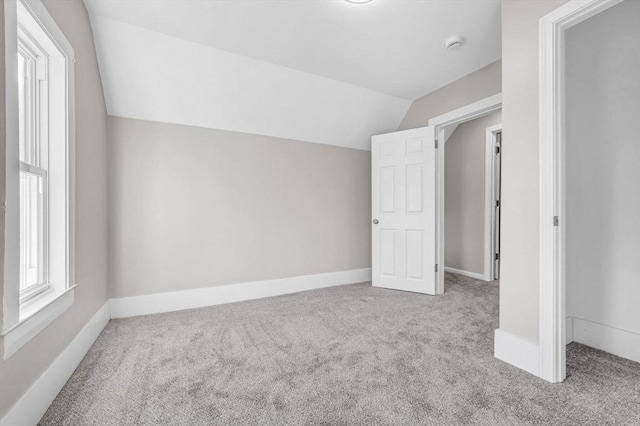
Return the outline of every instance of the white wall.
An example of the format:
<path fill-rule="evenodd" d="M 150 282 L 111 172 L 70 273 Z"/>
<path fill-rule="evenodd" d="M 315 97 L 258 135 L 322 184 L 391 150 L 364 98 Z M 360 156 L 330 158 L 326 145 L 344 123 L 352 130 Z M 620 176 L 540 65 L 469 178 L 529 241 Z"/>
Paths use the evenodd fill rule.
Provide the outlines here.
<path fill-rule="evenodd" d="M 640 1 L 628 0 L 568 30 L 566 36 L 566 112 L 566 177 L 567 205 L 566 221 L 567 237 L 566 270 L 567 316 L 572 317 L 640 335 Z M 606 345 L 600 349 L 616 351 Z M 582 325 L 590 331 L 590 324 Z M 640 344 L 636 350 L 640 355 Z"/>
<path fill-rule="evenodd" d="M 370 152 L 366 151 L 218 130 L 116 117 L 109 117 L 110 216 L 110 281 L 112 297 L 122 297 L 365 268 L 370 267 L 370 184 Z"/>
<path fill-rule="evenodd" d="M 457 127 L 445 144 L 445 263 L 447 267 L 483 275 L 485 250 L 484 244 L 485 196 L 485 138 L 486 128 L 501 123 L 502 117 L 501 111 L 461 124 Z"/>

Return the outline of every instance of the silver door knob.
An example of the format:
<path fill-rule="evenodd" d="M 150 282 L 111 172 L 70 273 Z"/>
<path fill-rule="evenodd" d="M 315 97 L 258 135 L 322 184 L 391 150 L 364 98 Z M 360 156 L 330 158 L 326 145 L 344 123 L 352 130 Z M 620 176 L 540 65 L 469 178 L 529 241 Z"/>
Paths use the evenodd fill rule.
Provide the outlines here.
<path fill-rule="evenodd" d="M 378 219 L 373 219 L 373 224 L 378 224 L 379 223 Z"/>

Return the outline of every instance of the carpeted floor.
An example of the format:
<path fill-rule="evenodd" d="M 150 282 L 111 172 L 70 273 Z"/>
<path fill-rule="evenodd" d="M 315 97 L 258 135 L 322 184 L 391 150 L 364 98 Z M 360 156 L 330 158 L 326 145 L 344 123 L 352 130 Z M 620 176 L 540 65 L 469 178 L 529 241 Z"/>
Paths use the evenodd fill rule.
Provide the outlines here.
<path fill-rule="evenodd" d="M 575 343 L 568 347 L 568 379 L 562 384 L 550 384 L 493 358 L 493 333 L 498 324 L 498 285 L 448 274 L 446 295 L 434 297 L 374 288 L 367 284 L 350 285 L 221 306 L 111 321 L 42 419 L 41 425 L 162 425 L 303 424 L 352 425 L 472 424 L 495 425 L 546 424 L 571 425 L 640 424 L 640 365 Z"/>

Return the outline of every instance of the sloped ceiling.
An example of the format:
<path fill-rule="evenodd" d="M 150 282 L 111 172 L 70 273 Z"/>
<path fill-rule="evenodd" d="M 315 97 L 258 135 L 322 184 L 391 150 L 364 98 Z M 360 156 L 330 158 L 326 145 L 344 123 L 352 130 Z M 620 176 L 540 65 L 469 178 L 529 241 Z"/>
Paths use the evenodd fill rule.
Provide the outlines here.
<path fill-rule="evenodd" d="M 237 131 L 369 150 L 371 135 L 395 130 L 414 99 L 445 85 L 500 58 L 500 0 L 378 0 L 358 6 L 341 0 L 240 1 L 182 0 L 84 0 L 91 18 L 109 114 L 119 116 Z M 466 38 L 464 47 L 455 51 L 444 50 L 444 39 L 457 34 Z"/>

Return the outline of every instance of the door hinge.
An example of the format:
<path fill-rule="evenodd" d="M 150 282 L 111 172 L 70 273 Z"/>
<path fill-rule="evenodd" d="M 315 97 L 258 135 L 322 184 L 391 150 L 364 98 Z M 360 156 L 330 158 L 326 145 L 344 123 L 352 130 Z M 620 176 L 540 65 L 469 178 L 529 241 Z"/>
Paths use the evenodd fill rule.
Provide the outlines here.
<path fill-rule="evenodd" d="M 558 216 L 554 216 L 553 223 L 555 227 L 559 226 L 559 218 Z"/>
<path fill-rule="evenodd" d="M 495 253 L 495 260 L 499 260 L 500 258 L 500 257 L 499 253 Z"/>
<path fill-rule="evenodd" d="M 499 154 L 500 152 L 500 147 L 498 146 L 496 146 L 496 154 Z"/>
<path fill-rule="evenodd" d="M 496 207 L 499 207 L 500 205 L 500 201 L 498 200 L 496 200 Z"/>
<path fill-rule="evenodd" d="M 435 264 L 435 272 L 438 272 L 438 264 Z"/>
<path fill-rule="evenodd" d="M 434 139 L 434 148 L 437 149 L 438 149 L 438 140 L 436 139 Z"/>

